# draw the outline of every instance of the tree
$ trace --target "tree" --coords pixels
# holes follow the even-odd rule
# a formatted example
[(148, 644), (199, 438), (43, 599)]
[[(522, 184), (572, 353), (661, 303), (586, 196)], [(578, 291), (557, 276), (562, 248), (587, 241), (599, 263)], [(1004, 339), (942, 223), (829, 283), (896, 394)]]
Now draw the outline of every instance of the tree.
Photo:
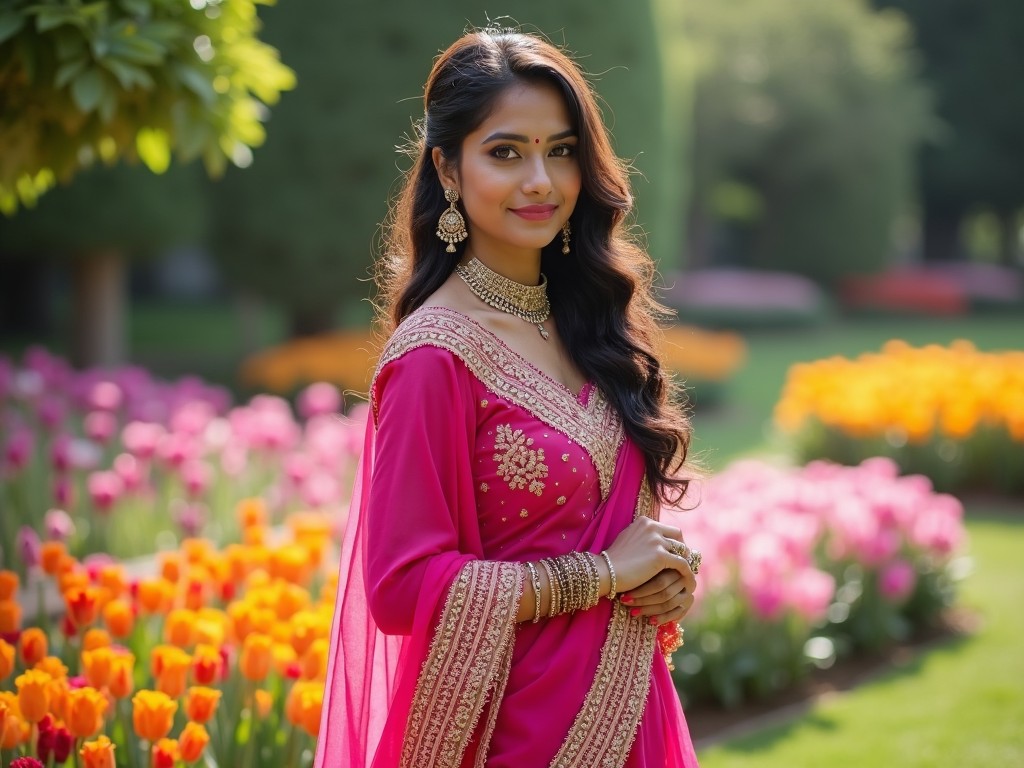
[(1018, 229), (1014, 221), (1024, 203), (1024, 131), (1024, 90), (1020, 86), (1020, 73), (1024, 71), (1024, 5), (1016, 0), (877, 0), (877, 6), (901, 10), (910, 20), (923, 60), (923, 72), (936, 94), (936, 111), (945, 125), (941, 136), (921, 152), (925, 258), (942, 260), (959, 257), (959, 228), (964, 215), (981, 206), (991, 208), (1001, 220), (1003, 261), (1009, 265), (1014, 262)]
[[(365, 296), (376, 237), (403, 162), (390, 154), (422, 112), (422, 85), (433, 57), (472, 23), (482, 26), (488, 22), (477, 4), (463, 0), (446, 4), (443, 10), (411, 0), (353, 8), (330, 0), (307, 0), (304, 15), (273, 7), (264, 13), (266, 37), (297, 70), (300, 84), (275, 113), (266, 145), (255, 153), (253, 166), (244, 172), (232, 171), (215, 190), (218, 257), (233, 282), (289, 309), (293, 333), (311, 333), (330, 327), (342, 299)], [(679, 198), (680, 170), (664, 163), (671, 134), (661, 119), (664, 92), (651, 2), (609, 5), (596, 15), (590, 3), (574, 0), (556, 4), (521, 0), (507, 4), (509, 13), (528, 31), (537, 29), (582, 55), (582, 66), (596, 75), (619, 153), (633, 159), (638, 172), (639, 223), (649, 232), (652, 251), (669, 262), (677, 257), (681, 236), (678, 212), (662, 202)]]
[(688, 42), (698, 56), (693, 160), (695, 220), (732, 219), (734, 229), (747, 230), (746, 261), (751, 266), (793, 270), (829, 284), (845, 273), (881, 268), (892, 252), (892, 231), (897, 215), (906, 208), (911, 185), (913, 153), (931, 127), (926, 91), (913, 74), (908, 27), (892, 14), (873, 13), (862, 0), (794, 0), (783, 4), (762, 0), (736, 0), (727, 4), (685, 0)]
[[(275, 51), (255, 37), (259, 27), (254, 0), (96, 0), (10, 0), (0, 14), (0, 209), (10, 216), (21, 205), (34, 205), (39, 195), (58, 181), (67, 183), (79, 172), (94, 165), (139, 160), (159, 174), (169, 167), (172, 156), (183, 162), (200, 156), (211, 173), (221, 173), (230, 160), (245, 160), (250, 148), (264, 140), (261, 113), (294, 83), (293, 73), (279, 62)], [(104, 258), (80, 258), (76, 274), (87, 307), (108, 307), (102, 296), (118, 296), (123, 247), (132, 239), (115, 228), (105, 233)], [(116, 312), (91, 312), (75, 320), (75, 327), (88, 329), (75, 356), (78, 362), (114, 362), (121, 348)], [(120, 184), (127, 176), (116, 174), (105, 176), (107, 198), (98, 195), (89, 199), (80, 231), (60, 227), (60, 249), (68, 251), (97, 233), (91, 211), (133, 202), (137, 193)], [(27, 223), (20, 233), (12, 223), (0, 230), (0, 246), (16, 250), (33, 245), (25, 236), (33, 227)]]

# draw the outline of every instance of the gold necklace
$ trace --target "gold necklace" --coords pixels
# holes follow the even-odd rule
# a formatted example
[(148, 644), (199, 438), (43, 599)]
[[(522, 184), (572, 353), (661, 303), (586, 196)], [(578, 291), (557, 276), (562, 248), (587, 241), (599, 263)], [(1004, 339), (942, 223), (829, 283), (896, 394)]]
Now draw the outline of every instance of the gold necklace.
[(542, 324), (550, 317), (551, 309), (547, 294), (547, 278), (541, 273), (541, 283), (537, 286), (530, 286), (515, 282), (493, 271), (475, 257), (464, 265), (457, 265), (456, 272), (478, 298), (491, 307), (510, 314), (536, 326), (543, 339), (548, 340), (549, 334)]

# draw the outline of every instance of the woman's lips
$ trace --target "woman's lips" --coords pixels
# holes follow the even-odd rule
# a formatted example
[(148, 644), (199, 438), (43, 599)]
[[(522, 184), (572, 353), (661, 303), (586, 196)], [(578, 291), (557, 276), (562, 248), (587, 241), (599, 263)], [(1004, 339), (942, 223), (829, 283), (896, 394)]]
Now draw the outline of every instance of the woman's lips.
[(510, 209), (511, 212), (525, 219), (536, 221), (550, 219), (558, 207), (555, 205), (548, 204), (546, 205), (535, 205), (527, 206), (516, 209)]

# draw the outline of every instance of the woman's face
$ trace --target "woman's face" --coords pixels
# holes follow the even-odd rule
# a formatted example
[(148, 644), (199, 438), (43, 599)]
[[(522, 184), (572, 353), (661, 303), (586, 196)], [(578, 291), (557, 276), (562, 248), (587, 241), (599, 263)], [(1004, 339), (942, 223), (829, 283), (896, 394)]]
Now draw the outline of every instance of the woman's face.
[(454, 174), (441, 163), (440, 152), (435, 149), (434, 158), (442, 185), (459, 190), (467, 218), (468, 246), (474, 255), (500, 257), (527, 251), (535, 252), (557, 237), (573, 210), (581, 188), (581, 174), (576, 154), (577, 136), (562, 94), (554, 85), (546, 83), (522, 83), (510, 87), (498, 99), (495, 108), (479, 127), (467, 136), (462, 145), (460, 163)]

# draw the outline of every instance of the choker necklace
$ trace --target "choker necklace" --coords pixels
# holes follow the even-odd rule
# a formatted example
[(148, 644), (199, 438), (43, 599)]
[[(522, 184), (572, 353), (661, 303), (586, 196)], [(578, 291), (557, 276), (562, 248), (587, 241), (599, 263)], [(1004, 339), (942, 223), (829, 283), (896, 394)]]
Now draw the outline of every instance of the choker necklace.
[(491, 307), (510, 314), (536, 326), (543, 339), (547, 340), (550, 335), (542, 324), (550, 317), (551, 309), (547, 294), (547, 278), (541, 273), (541, 283), (537, 286), (524, 285), (511, 280), (493, 271), (474, 257), (464, 265), (460, 264), (456, 266), (456, 272), (478, 298)]

